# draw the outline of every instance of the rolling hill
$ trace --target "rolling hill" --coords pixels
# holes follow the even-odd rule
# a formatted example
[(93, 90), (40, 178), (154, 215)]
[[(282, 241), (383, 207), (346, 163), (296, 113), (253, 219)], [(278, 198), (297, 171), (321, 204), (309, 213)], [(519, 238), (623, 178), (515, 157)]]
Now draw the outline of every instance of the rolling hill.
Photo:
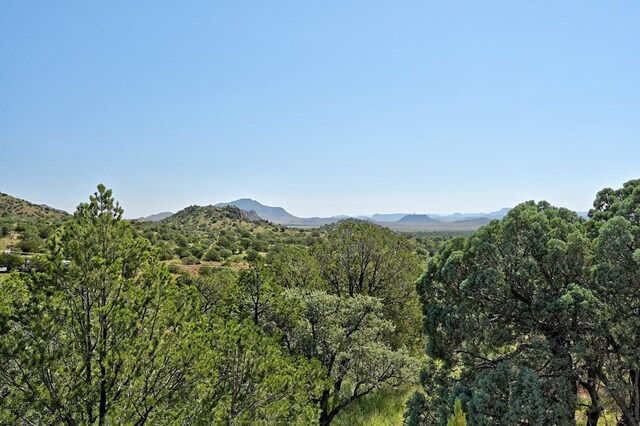
[(182, 210), (164, 219), (162, 223), (175, 223), (185, 226), (189, 226), (193, 229), (197, 229), (201, 227), (206, 227), (213, 224), (227, 220), (243, 222), (258, 222), (262, 219), (257, 215), (255, 211), (247, 211), (232, 205), (226, 205), (222, 207), (214, 206), (199, 206), (193, 205)]
[(0, 215), (7, 217), (19, 217), (22, 219), (26, 218), (58, 220), (70, 217), (68, 213), (61, 210), (55, 209), (45, 205), (38, 205), (9, 195), (4, 193), (0, 192)]

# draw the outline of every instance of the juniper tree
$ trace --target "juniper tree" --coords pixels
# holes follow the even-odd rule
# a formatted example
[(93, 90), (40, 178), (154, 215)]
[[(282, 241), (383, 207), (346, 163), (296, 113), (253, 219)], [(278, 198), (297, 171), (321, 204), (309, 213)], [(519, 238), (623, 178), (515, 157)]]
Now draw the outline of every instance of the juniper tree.
[[(423, 380), (440, 420), (444, 421), (451, 413), (451, 407), (456, 399), (461, 400), (473, 424), (513, 424), (521, 422), (570, 424), (574, 422), (578, 387), (582, 372), (576, 352), (580, 350), (580, 344), (595, 328), (593, 320), (598, 304), (590, 285), (587, 260), (590, 246), (584, 230), (583, 220), (568, 210), (555, 208), (544, 202), (538, 203), (528, 202), (515, 207), (505, 218), (482, 228), (468, 239), (458, 238), (444, 244), (431, 261), (418, 287), (424, 314), (424, 329), (428, 339), (427, 354), (441, 362)], [(520, 396), (530, 395), (514, 405), (509, 402), (517, 400)]]

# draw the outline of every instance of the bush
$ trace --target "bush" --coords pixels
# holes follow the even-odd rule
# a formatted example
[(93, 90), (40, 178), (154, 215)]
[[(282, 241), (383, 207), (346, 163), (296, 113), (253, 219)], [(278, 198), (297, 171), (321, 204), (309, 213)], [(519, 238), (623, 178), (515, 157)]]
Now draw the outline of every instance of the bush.
[(207, 251), (204, 254), (202, 259), (205, 261), (221, 261), (222, 257), (220, 253), (214, 248), (212, 248)]
[(192, 256), (192, 254), (188, 248), (183, 247), (179, 247), (176, 252), (177, 256), (181, 259), (188, 258), (186, 257)]
[(10, 271), (14, 270), (23, 265), (23, 261), (22, 257), (17, 255), (5, 253), (0, 253), (0, 267), (7, 267)]
[(243, 238), (240, 240), (240, 244), (243, 249), (246, 250), (251, 246), (252, 242), (253, 241), (249, 238)]
[(175, 274), (180, 274), (181, 272), (181, 271), (180, 267), (174, 264), (169, 264), (168, 267), (169, 272)]
[(259, 240), (254, 240), (252, 243), (252, 247), (257, 251), (263, 251), (261, 252), (267, 251), (268, 247), (268, 245), (265, 241)]
[(181, 259), (183, 264), (188, 265), (195, 265), (200, 264), (200, 260), (194, 256), (192, 255), (190, 255), (186, 257), (182, 259)]
[(41, 239), (35, 235), (29, 235), (20, 241), (17, 245), (18, 248), (24, 252), (32, 253), (39, 252), (43, 245)]
[(205, 251), (205, 250), (202, 246), (198, 244), (193, 244), (195, 245), (191, 246), (190, 251), (193, 256), (197, 258), (201, 258), (203, 255)]
[(257, 260), (259, 256), (259, 254), (256, 250), (252, 249), (250, 249), (246, 254), (246, 260), (250, 262)]
[(221, 251), (220, 249), (220, 254), (223, 259), (228, 259), (233, 253), (232, 254), (231, 250), (226, 249), (222, 249)]
[(215, 270), (215, 268), (210, 266), (203, 265), (199, 270), (198, 273), (202, 276), (208, 276), (213, 274)]
[(159, 253), (159, 260), (163, 261), (167, 260), (171, 260), (174, 256), (172, 250), (165, 244), (161, 244), (158, 249)]

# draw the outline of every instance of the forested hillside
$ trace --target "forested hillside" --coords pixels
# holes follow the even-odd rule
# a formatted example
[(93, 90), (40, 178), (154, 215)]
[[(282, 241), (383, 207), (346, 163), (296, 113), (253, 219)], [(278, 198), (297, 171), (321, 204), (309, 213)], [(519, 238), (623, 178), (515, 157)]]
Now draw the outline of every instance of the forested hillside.
[[(403, 388), (416, 382), (420, 356), (420, 314), (413, 284), (423, 267), (426, 246), (368, 222), (348, 221), (316, 231), (289, 230), (260, 220), (234, 207), (190, 207), (159, 223), (132, 223), (122, 219), (123, 211), (103, 185), (86, 203), (80, 205), (71, 220), (52, 230), (42, 263), (29, 273), (16, 273), (3, 277), (0, 316), (0, 350), (1, 422), (32, 424), (122, 423), (131, 424), (330, 424), (340, 412), (361, 398), (384, 389)], [(220, 249), (221, 260), (207, 260)]]
[(53, 231), (62, 225), (71, 216), (65, 212), (45, 206), (37, 205), (0, 192), (0, 266), (9, 269), (16, 269), (25, 265), (25, 259), (20, 253), (42, 253), (45, 249), (46, 241)]
[[(285, 247), (297, 246), (310, 247), (324, 239), (330, 231), (335, 228), (335, 224), (312, 229), (289, 228), (262, 220), (252, 211), (248, 212), (231, 205), (222, 207), (210, 206), (190, 206), (163, 220), (156, 222), (133, 222), (134, 228), (151, 242), (160, 252), (160, 259), (171, 263), (173, 269), (192, 270), (210, 266), (222, 266), (238, 269), (246, 268), (250, 262), (260, 259), (265, 259), (269, 253), (281, 251)], [(425, 263), (429, 252), (434, 250), (443, 239), (407, 234), (404, 239), (406, 244)]]
[(159, 222), (126, 221), (111, 191), (102, 186), (71, 217), (7, 198), (1, 214), (15, 253), (0, 258), (0, 266), (9, 265), (14, 272), (0, 274), (0, 424), (225, 424), (229, 425), (314, 424), (367, 424), (384, 415), (390, 424), (423, 425), (603, 424), (638, 425), (640, 421), (640, 179), (598, 192), (588, 219), (544, 202), (525, 202), (468, 237), (438, 239), (401, 235), (367, 221), (349, 220), (311, 230), (291, 229), (264, 221), (236, 207), (191, 206)]

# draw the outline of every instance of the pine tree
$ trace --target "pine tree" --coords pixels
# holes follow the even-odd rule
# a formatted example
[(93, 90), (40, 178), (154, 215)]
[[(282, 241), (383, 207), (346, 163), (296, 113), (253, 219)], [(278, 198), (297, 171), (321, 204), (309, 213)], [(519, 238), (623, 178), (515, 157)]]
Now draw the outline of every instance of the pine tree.
[(455, 401), (454, 410), (454, 415), (450, 416), (447, 422), (447, 426), (467, 426), (466, 415), (462, 409), (461, 401), (459, 399)]

